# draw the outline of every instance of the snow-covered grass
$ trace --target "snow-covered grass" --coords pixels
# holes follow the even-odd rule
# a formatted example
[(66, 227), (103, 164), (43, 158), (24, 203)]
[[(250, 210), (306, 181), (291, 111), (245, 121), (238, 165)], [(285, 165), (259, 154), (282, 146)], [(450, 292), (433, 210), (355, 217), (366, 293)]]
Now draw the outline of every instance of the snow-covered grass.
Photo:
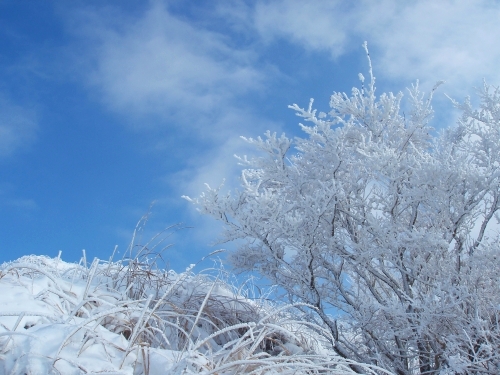
[(242, 287), (236, 288), (229, 283), (222, 272), (217, 276), (193, 273), (191, 267), (182, 273), (158, 269), (144, 257), (115, 262), (96, 259), (89, 265), (84, 261), (74, 264), (42, 256), (27, 256), (12, 262), (3, 264), (0, 269), (0, 374), (167, 374), (354, 374), (353, 367), (366, 373), (375, 373), (376, 369), (349, 362), (335, 355), (328, 340), (328, 331), (313, 323), (294, 306), (285, 306), (270, 302), (264, 298), (251, 299)]

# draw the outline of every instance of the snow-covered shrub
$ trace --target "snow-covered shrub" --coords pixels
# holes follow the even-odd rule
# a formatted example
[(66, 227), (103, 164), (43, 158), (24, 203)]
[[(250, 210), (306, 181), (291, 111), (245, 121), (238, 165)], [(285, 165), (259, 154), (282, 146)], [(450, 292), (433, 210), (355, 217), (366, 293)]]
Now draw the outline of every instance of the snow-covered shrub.
[[(197, 199), (188, 198), (203, 212), (225, 223), (224, 241), (239, 240), (243, 245), (230, 255), (233, 265), (243, 271), (256, 271), (284, 289), (291, 299), (314, 306), (333, 337), (332, 348), (343, 358), (378, 365), (399, 374), (477, 373), (500, 374), (500, 240), (500, 89), (484, 85), (480, 92), (481, 106), (475, 110), (468, 99), (462, 104), (454, 103), (464, 114), (455, 126), (437, 135), (429, 125), (432, 115), (431, 100), (437, 85), (428, 96), (422, 95), (417, 84), (408, 89), (409, 109), (401, 110), (402, 93), (377, 95), (370, 62), (369, 83), (360, 75), (363, 87), (353, 89), (351, 95), (336, 92), (331, 96), (329, 113), (317, 112), (310, 104), (308, 109), (291, 106), (310, 126), (300, 124), (307, 137), (294, 140), (267, 132), (265, 138), (244, 138), (259, 150), (261, 157), (239, 159), (244, 168), (241, 177), (242, 188), (230, 194), (210, 187)], [(337, 318), (328, 315), (327, 311), (340, 311)]]

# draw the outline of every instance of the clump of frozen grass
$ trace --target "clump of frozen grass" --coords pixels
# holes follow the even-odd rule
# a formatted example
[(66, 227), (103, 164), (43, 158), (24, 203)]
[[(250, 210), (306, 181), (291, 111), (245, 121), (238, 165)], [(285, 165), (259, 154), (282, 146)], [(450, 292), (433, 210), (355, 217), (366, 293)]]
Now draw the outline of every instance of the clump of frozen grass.
[(168, 374), (354, 374), (353, 368), (368, 373), (384, 373), (380, 369), (347, 361), (335, 355), (328, 341), (329, 331), (314, 323), (294, 305), (281, 306), (264, 298), (250, 299), (247, 293), (253, 286), (239, 287), (229, 282), (230, 278), (225, 270), (219, 268), (217, 273), (194, 273), (192, 265), (182, 274), (164, 270), (157, 266), (159, 257), (155, 250), (163, 240), (157, 238), (157, 242), (146, 246), (131, 245), (127, 256), (118, 261), (94, 259), (90, 265), (84, 257), (79, 264), (68, 264), (58, 257), (53, 259), (42, 256), (27, 256), (1, 266), (0, 271), (0, 374), (93, 374), (98, 373), (139, 375)]
[[(194, 273), (190, 270), (180, 274), (152, 269), (150, 265), (135, 261), (133, 268), (119, 262), (106, 262), (95, 259), (90, 266), (66, 263), (58, 258), (28, 256), (2, 266), (0, 277), (0, 364), (0, 374), (88, 374), (100, 372), (119, 374), (155, 374), (168, 372), (172, 374), (234, 374), (239, 373), (262, 374), (322, 373), (339, 374), (352, 374), (352, 364), (337, 357), (329, 350), (325, 337), (328, 333), (319, 326), (301, 318), (299, 311), (293, 306), (277, 306), (261, 300), (251, 300), (238, 294), (231, 285), (217, 277)], [(375, 370), (365, 366), (366, 374)], [(129, 280), (130, 284), (124, 284), (122, 280)]]

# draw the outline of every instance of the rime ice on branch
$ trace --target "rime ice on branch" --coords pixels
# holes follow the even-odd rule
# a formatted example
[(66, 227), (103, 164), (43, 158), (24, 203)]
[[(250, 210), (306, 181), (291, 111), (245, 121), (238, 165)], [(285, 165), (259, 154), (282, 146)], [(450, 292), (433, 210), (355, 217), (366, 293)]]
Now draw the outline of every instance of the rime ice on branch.
[[(293, 140), (267, 132), (264, 139), (245, 139), (260, 151), (261, 156), (253, 159), (239, 158), (243, 166), (240, 190), (225, 194), (209, 187), (198, 199), (192, 199), (202, 213), (208, 214), (225, 223), (224, 241), (245, 240), (230, 256), (233, 265), (244, 271), (257, 271), (285, 290), (291, 299), (315, 306), (317, 314), (332, 334), (332, 346), (339, 355), (349, 359), (378, 365), (399, 374), (491, 374), (500, 372), (500, 281), (499, 243), (500, 145), (500, 91), (485, 84), (479, 94), (482, 104), (475, 110), (467, 98), (463, 104), (454, 103), (463, 114), (456, 125), (434, 137), (429, 122), (433, 114), (431, 100), (438, 83), (429, 95), (421, 94), (417, 83), (406, 91), (411, 110), (404, 115), (401, 110), (402, 93), (377, 95), (369, 56), (369, 80), (366, 85), (361, 74), (362, 87), (353, 89), (351, 95), (336, 92), (331, 96), (329, 113), (316, 112), (311, 101), (307, 110), (295, 105), (290, 106), (305, 123), (300, 125), (307, 136)], [(337, 318), (326, 314), (333, 309), (339, 311)]]

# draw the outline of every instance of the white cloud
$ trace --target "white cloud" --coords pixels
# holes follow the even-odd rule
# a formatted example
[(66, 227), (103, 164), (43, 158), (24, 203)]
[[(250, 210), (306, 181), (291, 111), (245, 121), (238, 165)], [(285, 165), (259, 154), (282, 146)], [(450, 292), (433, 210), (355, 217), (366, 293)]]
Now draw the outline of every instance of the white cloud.
[(162, 2), (153, 2), (148, 10), (138, 19), (128, 20), (127, 28), (114, 27), (113, 23), (102, 19), (88, 18), (96, 27), (87, 26), (88, 34), (96, 41), (95, 50), (95, 66), (90, 77), (90, 84), (98, 88), (107, 106), (117, 112), (131, 116), (154, 115), (164, 119), (183, 120), (185, 126), (198, 124), (200, 118), (224, 110), (225, 106), (231, 106), (234, 98), (261, 87), (264, 75), (252, 66), (253, 55), (250, 51), (229, 47), (225, 36), (179, 18), (171, 14)]
[[(196, 197), (204, 190), (204, 184), (208, 183), (211, 187), (219, 187), (224, 181), (224, 190), (232, 190), (239, 187), (239, 177), (242, 169), (234, 155), (242, 156), (246, 155), (250, 156), (258, 154), (255, 147), (242, 140), (240, 136), (255, 137), (263, 134), (266, 130), (271, 129), (279, 133), (282, 126), (281, 124), (264, 120), (249, 112), (245, 111), (238, 112), (230, 110), (217, 126), (222, 129), (227, 129), (227, 133), (221, 137), (219, 144), (215, 147), (200, 153), (190, 155), (187, 161), (188, 166), (183, 170), (174, 176), (168, 175), (168, 183), (178, 196), (185, 195)], [(237, 130), (231, 129), (231, 124), (239, 123)]]
[(375, 2), (366, 0), (347, 5), (341, 1), (329, 2), (311, 0), (306, 3), (298, 0), (262, 1), (256, 6), (255, 21), (256, 28), (265, 40), (284, 38), (300, 45), (307, 50), (326, 50), (336, 57), (367, 40), (371, 46), (376, 73), (383, 75), (385, 79), (397, 79), (409, 82), (418, 79), (429, 85), (442, 78), (447, 81), (446, 91), (461, 93), (470, 92), (470, 87), (479, 85), (483, 77), (500, 84), (500, 72), (497, 67), (500, 56), (497, 40), (500, 33), (500, 2), (485, 0), (444, 1), (424, 0), (405, 2), (386, 0)]
[[(374, 35), (374, 43), (381, 52), (382, 56), (378, 64), (382, 67), (384, 75), (407, 79), (419, 78), (425, 81), (446, 80), (450, 89), (470, 91), (470, 85), (478, 85), (483, 78), (499, 81), (500, 75), (496, 66), (500, 56), (500, 51), (497, 47), (497, 37), (500, 33), (500, 6), (499, 2), (483, 1), (434, 1), (427, 0), (410, 3), (406, 6), (395, 10), (384, 26), (375, 27)], [(368, 26), (376, 23), (374, 17), (367, 14), (365, 18), (369, 19)], [(364, 36), (370, 38), (370, 28), (363, 30)], [(374, 13), (373, 7), (370, 14)]]
[(29, 146), (35, 141), (38, 126), (35, 115), (33, 110), (25, 108), (14, 103), (5, 96), (0, 93), (0, 157), (7, 157), (13, 154), (19, 150)]
[(337, 57), (343, 53), (345, 48), (352, 14), (346, 13), (345, 1), (308, 1), (280, 0), (278, 1), (260, 1), (255, 8), (255, 27), (265, 41), (270, 41), (275, 38), (282, 38), (296, 43), (309, 50), (329, 50), (333, 56)]

